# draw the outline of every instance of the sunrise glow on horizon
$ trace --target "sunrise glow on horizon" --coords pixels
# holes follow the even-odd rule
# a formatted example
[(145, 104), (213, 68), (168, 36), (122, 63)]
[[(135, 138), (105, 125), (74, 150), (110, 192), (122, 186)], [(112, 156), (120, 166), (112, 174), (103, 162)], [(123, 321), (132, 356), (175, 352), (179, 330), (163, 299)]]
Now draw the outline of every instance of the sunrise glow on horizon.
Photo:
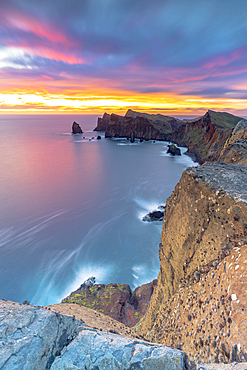
[(69, 1), (46, 0), (38, 4), (28, 0), (2, 0), (0, 7), (0, 114), (67, 114), (75, 112), (81, 114), (101, 114), (105, 112), (123, 114), (129, 109), (150, 113), (170, 115), (202, 115), (209, 109), (224, 111), (241, 116), (247, 116), (247, 47), (245, 37), (247, 29), (246, 17), (247, 13), (247, 4), (240, 1), (225, 1), (223, 8), (217, 0), (210, 2), (200, 2), (193, 0), (184, 1), (156, 0), (153, 3), (139, 0), (134, 3), (130, 1), (86, 1), (81, 2)]

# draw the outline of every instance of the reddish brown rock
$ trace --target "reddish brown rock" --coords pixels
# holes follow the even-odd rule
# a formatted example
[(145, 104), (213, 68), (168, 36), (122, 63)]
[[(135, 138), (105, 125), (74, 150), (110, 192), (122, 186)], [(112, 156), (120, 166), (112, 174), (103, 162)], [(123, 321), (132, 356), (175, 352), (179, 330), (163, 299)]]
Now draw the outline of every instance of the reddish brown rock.
[(145, 314), (149, 302), (155, 286), (158, 280), (155, 280), (138, 288), (137, 287), (133, 293), (128, 284), (110, 284), (106, 285), (102, 284), (88, 285), (83, 284), (77, 291), (73, 292), (67, 297), (61, 303), (74, 303), (91, 308), (96, 311), (103, 313), (122, 323), (131, 327), (135, 326)]

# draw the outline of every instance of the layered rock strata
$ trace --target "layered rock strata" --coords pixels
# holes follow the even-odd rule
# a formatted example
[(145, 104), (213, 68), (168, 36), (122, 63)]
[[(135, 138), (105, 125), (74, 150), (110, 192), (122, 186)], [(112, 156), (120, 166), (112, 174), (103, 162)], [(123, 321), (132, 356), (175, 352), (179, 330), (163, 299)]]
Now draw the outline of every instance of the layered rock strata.
[[(150, 340), (185, 348), (193, 359), (208, 361), (232, 361), (236, 359), (243, 361), (247, 352), (246, 334), (247, 330), (245, 319), (246, 315), (244, 304), (246, 304), (245, 289), (245, 268), (245, 264), (247, 237), (247, 165), (234, 165), (215, 162), (206, 164), (200, 167), (187, 169), (183, 174), (173, 193), (167, 201), (164, 217), (159, 255), (161, 263), (157, 286), (154, 291), (145, 316), (141, 323), (138, 333)], [(240, 257), (242, 265), (232, 263)]]
[(155, 286), (158, 280), (154, 280), (137, 288), (132, 292), (128, 284), (108, 284), (82, 285), (79, 289), (72, 293), (61, 302), (64, 303), (74, 303), (91, 308), (97, 311), (105, 314), (122, 323), (131, 327), (135, 326), (145, 314), (149, 302)]

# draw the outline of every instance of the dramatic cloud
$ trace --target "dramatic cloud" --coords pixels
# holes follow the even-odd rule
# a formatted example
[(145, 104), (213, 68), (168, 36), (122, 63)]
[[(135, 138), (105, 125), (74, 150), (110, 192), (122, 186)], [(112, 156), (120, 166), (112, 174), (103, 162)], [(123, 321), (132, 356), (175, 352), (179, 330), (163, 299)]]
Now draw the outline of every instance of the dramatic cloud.
[[(247, 26), (247, 2), (243, 0), (225, 0), (224, 4), (216, 0), (156, 0), (152, 1), (142, 0), (44, 0), (38, 3), (31, 0), (0, 0), (0, 92), (7, 94), (33, 87), (38, 92), (45, 91), (79, 95), (83, 91), (88, 94), (95, 94), (98, 89), (99, 96), (119, 95), (129, 97), (133, 94), (135, 102), (144, 94), (146, 103), (148, 95), (158, 111), (162, 96), (177, 96), (177, 104), (188, 95), (201, 101), (201, 108), (206, 107), (203, 98), (221, 99), (225, 99), (225, 108), (231, 103), (233, 109), (240, 109), (238, 103), (234, 107), (234, 99), (245, 99), (247, 92), (247, 44), (246, 40)], [(189, 109), (192, 102), (187, 102)]]

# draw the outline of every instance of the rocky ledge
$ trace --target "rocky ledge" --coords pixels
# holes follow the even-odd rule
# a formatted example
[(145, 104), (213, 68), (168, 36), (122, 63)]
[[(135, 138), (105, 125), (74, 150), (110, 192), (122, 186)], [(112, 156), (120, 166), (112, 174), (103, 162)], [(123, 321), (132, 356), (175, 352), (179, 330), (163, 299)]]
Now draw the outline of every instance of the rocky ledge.
[(159, 255), (161, 263), (157, 286), (152, 296), (145, 316), (141, 322), (138, 332), (149, 340), (169, 345), (185, 350), (191, 359), (199, 362), (218, 362), (247, 361), (247, 318), (246, 314), (247, 300), (246, 290), (247, 272), (247, 165), (237, 165), (215, 162), (194, 168), (188, 168), (183, 174), (174, 191), (167, 201), (164, 217)]
[(184, 352), (168, 347), (136, 340), (113, 334), (109, 334), (93, 329), (74, 317), (62, 315), (37, 306), (26, 305), (0, 300), (0, 369), (5, 370), (43, 370), (47, 369), (56, 370), (65, 370), (70, 369), (77, 370), (131, 370), (136, 369), (151, 370), (166, 369), (187, 370), (193, 368)]

